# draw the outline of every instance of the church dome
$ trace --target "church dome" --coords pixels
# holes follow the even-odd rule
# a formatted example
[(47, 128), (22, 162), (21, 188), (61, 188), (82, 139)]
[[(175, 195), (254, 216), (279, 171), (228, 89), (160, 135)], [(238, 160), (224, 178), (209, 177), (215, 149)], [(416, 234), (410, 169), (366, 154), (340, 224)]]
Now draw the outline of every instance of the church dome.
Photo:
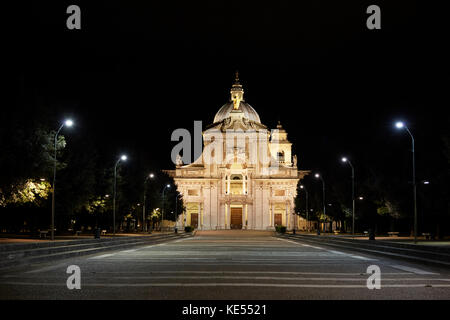
[(244, 100), (244, 91), (239, 81), (239, 75), (237, 71), (236, 73), (235, 81), (230, 91), (231, 97), (230, 101), (222, 106), (216, 114), (214, 118), (214, 123), (220, 122), (229, 117), (231, 111), (236, 110), (243, 112), (245, 118), (249, 120), (254, 122), (261, 123), (259, 116), (255, 110), (247, 103)]
[[(244, 117), (248, 119), (249, 120), (254, 121), (258, 123), (261, 123), (260, 118), (256, 111), (247, 103), (243, 101), (240, 101), (240, 103), (239, 110), (240, 110), (244, 113)], [(214, 118), (214, 123), (220, 122), (229, 117), (230, 117), (230, 113), (234, 108), (234, 103), (232, 102), (228, 102), (222, 106), (216, 114)]]

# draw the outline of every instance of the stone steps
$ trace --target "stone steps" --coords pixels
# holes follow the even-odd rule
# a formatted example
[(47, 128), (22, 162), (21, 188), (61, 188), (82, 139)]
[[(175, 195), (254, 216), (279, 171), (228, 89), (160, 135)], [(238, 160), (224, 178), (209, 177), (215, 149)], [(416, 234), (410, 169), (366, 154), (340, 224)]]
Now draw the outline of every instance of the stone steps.
[(106, 239), (97, 239), (75, 240), (76, 243), (69, 241), (63, 243), (59, 242), (51, 243), (54, 245), (44, 245), (45, 243), (40, 243), (41, 247), (30, 248), (29, 243), (24, 246), (14, 246), (14, 250), (8, 250), (0, 251), (0, 268), (4, 268), (38, 262), (47, 261), (92, 254), (99, 252), (115, 250), (142, 245), (146, 245), (150, 243), (159, 243), (168, 240), (190, 236), (190, 234), (166, 234), (166, 235), (131, 237), (112, 238)]
[(440, 248), (408, 244), (400, 244), (389, 242), (379, 241), (344, 239), (327, 236), (301, 235), (295, 234), (297, 235), (284, 235), (283, 237), (294, 239), (317, 244), (321, 244), (348, 249), (375, 255), (383, 255), (398, 258), (419, 261), (426, 263), (450, 266), (450, 254), (446, 252), (448, 248), (442, 248), (445, 250), (439, 250)]

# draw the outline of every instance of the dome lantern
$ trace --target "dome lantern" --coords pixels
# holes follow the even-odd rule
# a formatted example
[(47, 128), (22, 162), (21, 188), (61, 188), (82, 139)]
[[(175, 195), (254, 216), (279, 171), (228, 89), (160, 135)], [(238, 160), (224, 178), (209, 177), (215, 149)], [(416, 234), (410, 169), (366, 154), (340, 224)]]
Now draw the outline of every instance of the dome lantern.
[(214, 123), (221, 122), (230, 117), (231, 113), (239, 111), (243, 113), (243, 118), (257, 123), (261, 123), (260, 117), (254, 109), (247, 103), (245, 101), (243, 96), (244, 92), (239, 80), (239, 74), (236, 70), (235, 76), (235, 80), (230, 91), (231, 96), (230, 100), (219, 109), (214, 118)]
[(243, 98), (244, 91), (239, 81), (239, 75), (238, 71), (236, 71), (235, 76), (235, 81), (230, 91), (231, 97), (231, 101), (233, 101), (233, 108), (234, 110), (238, 110), (240, 106), (240, 102), (245, 100)]

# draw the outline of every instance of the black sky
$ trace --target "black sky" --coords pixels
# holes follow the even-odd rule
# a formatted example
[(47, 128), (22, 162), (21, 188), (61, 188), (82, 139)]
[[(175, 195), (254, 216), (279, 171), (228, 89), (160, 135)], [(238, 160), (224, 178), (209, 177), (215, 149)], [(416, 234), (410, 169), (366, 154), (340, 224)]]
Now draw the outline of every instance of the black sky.
[[(361, 165), (366, 157), (373, 157), (382, 152), (392, 153), (391, 164), (400, 166), (409, 149), (407, 136), (394, 130), (391, 123), (398, 118), (405, 119), (421, 144), (429, 144), (448, 122), (441, 94), (448, 88), (447, 52), (444, 48), (448, 38), (439, 15), (441, 8), (416, 1), (209, 1), (193, 3), (189, 1), (138, 2), (122, 1), (21, 2), (7, 12), (9, 25), (5, 42), (8, 54), (7, 68), (13, 71), (7, 88), (14, 97), (15, 108), (32, 117), (34, 113), (48, 112), (48, 124), (56, 124), (67, 116), (72, 116), (78, 124), (71, 134), (96, 141), (102, 157), (114, 159), (120, 152), (127, 152), (138, 167), (170, 168), (171, 132), (177, 128), (186, 128), (193, 132), (193, 120), (203, 120), (205, 126), (211, 122), (218, 109), (227, 101), (235, 70), (239, 70), (245, 91), (245, 98), (258, 112), (263, 123), (274, 129), (278, 119), (287, 130), (299, 159), (300, 168), (343, 174), (337, 159), (345, 153)], [(82, 9), (82, 30), (66, 29), (66, 7), (77, 3)], [(366, 29), (366, 7), (377, 3), (382, 9), (382, 30)], [(423, 154), (422, 167), (430, 166)]]

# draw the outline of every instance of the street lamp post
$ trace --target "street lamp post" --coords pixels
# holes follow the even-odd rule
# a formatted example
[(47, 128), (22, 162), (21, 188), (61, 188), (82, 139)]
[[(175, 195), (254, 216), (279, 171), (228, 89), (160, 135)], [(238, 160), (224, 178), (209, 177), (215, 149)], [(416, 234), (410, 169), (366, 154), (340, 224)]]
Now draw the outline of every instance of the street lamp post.
[(178, 213), (177, 209), (178, 199), (181, 195), (182, 197), (182, 193), (179, 193), (175, 198), (175, 218), (177, 221)]
[(351, 162), (351, 161), (344, 157), (342, 159), (343, 162), (347, 162), (350, 166), (352, 170), (352, 237), (354, 237), (355, 227), (355, 176), (354, 167)]
[[(152, 179), (154, 178), (154, 174), (152, 173), (148, 175), (144, 181), (144, 187), (143, 204), (143, 222), (142, 231), (145, 232), (147, 231), (147, 225), (145, 221), (145, 215), (146, 197), (146, 183), (148, 179)], [(144, 224), (145, 226), (145, 231), (144, 228)]]
[(56, 161), (57, 151), (57, 138), (59, 133), (62, 129), (65, 126), (70, 127), (73, 125), (73, 121), (69, 119), (68, 119), (60, 126), (56, 134), (55, 133), (54, 144), (54, 161), (53, 176), (52, 197), (52, 206), (51, 227), (51, 240), (54, 240), (54, 230), (55, 210), (55, 192), (56, 172), (56, 167), (57, 159)]
[(414, 138), (412, 134), (406, 125), (402, 122), (397, 122), (395, 126), (399, 129), (403, 128), (407, 131), (411, 138), (412, 142), (412, 167), (413, 187), (413, 191), (414, 211), (414, 243), (417, 243), (417, 201), (416, 188), (415, 167), (415, 143)]
[(126, 155), (122, 155), (117, 161), (115, 164), (114, 171), (114, 181), (113, 200), (113, 235), (115, 235), (115, 229), (116, 231), (115, 223), (116, 219), (115, 218), (115, 211), (116, 193), (116, 181), (117, 171), (117, 167), (120, 161), (125, 161), (127, 160), (127, 156)]
[(308, 192), (306, 188), (302, 185), (300, 185), (300, 188), (305, 190), (305, 194), (306, 200), (305, 205), (306, 203), (306, 213), (307, 227), (307, 231), (310, 232), (309, 214), (308, 207)]
[[(320, 178), (321, 182), (322, 180), (323, 192), (323, 212), (324, 216), (326, 216), (326, 212), (325, 199), (325, 184), (324, 180), (320, 174), (316, 173), (315, 176), (316, 178)], [(320, 234), (320, 217), (319, 219), (318, 234)]]
[(160, 228), (162, 233), (162, 228), (163, 220), (165, 205), (164, 201), (165, 199), (165, 192), (166, 188), (170, 188), (171, 187), (170, 184), (167, 184), (163, 189), (162, 194), (163, 204), (162, 208), (161, 223)]

